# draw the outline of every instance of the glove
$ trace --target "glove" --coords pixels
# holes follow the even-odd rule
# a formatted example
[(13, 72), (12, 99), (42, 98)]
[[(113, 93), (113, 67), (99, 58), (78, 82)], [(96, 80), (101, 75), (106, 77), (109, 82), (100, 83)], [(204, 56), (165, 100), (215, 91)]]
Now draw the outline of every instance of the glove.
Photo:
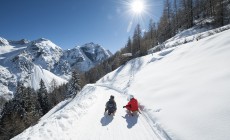
[(124, 109), (126, 106), (123, 106)]

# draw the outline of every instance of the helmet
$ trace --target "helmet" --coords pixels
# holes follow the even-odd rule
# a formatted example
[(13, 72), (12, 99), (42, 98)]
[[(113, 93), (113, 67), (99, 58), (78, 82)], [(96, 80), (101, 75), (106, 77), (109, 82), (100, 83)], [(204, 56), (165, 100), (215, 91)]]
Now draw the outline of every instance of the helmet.
[(129, 101), (133, 98), (135, 97), (133, 95), (129, 95), (127, 99)]
[(132, 95), (130, 95), (130, 99), (134, 98), (134, 96)]
[(112, 95), (111, 94), (110, 99), (114, 99), (114, 96)]

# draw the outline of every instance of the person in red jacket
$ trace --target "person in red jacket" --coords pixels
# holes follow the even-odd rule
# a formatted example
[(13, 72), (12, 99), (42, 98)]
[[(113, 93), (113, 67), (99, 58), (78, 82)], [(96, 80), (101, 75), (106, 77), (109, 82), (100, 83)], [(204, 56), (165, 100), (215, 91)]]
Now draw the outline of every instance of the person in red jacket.
[(139, 112), (138, 106), (138, 102), (134, 97), (133, 95), (130, 95), (128, 104), (122, 107), (125, 108), (133, 115), (133, 113), (138, 112)]

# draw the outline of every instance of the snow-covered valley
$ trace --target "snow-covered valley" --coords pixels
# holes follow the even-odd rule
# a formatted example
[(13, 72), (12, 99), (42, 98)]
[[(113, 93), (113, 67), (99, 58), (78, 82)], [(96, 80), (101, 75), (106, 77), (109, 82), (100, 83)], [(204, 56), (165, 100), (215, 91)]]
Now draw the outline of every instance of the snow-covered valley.
[[(230, 65), (228, 60), (230, 60), (230, 29), (222, 32), (181, 45), (174, 47), (170, 47), (159, 52), (131, 60), (114, 71), (106, 75), (94, 84), (85, 86), (79, 94), (73, 100), (66, 100), (60, 103), (43, 117), (36, 126), (32, 126), (17, 136), (13, 138), (14, 140), (35, 139), (64, 139), (97, 140), (106, 139), (121, 140), (121, 139), (150, 140), (228, 140), (230, 136), (229, 132), (230, 126)], [(142, 114), (133, 117), (128, 115), (123, 107), (127, 102), (127, 97), (131, 94), (139, 101)], [(115, 117), (104, 115), (105, 102), (108, 101), (110, 95), (114, 95), (118, 108)]]

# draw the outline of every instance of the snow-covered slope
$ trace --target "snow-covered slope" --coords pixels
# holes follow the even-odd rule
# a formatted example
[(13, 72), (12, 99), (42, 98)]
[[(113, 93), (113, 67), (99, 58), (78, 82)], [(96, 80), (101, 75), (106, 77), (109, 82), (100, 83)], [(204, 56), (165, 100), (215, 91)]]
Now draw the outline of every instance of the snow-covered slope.
[(62, 54), (61, 48), (57, 46), (50, 41), (46, 39), (40, 39), (30, 42), (26, 40), (12, 41), (8, 41), (5, 39), (1, 38), (2, 42), (4, 42), (0, 48), (0, 71), (1, 69), (0, 81), (1, 89), (0, 96), (4, 96), (6, 98), (11, 98), (14, 91), (15, 91), (16, 87), (18, 81), (23, 82), (25, 86), (29, 86), (34, 88), (35, 90), (39, 88), (39, 83), (42, 78), (45, 83), (46, 87), (49, 89), (50, 82), (54, 79), (59, 85), (68, 82), (65, 80), (60, 78), (54, 74), (48, 71), (53, 68), (54, 64), (59, 60)]
[(215, 34), (218, 33), (225, 31), (230, 29), (230, 25), (227, 25), (225, 26), (211, 30), (209, 29), (211, 28), (196, 26), (194, 27), (183, 31), (179, 33), (173, 37), (169, 39), (163, 43), (156, 46), (148, 51), (150, 53), (152, 53), (156, 51), (157, 50), (161, 50), (167, 48), (174, 47), (187, 43), (194, 41), (198, 41), (199, 40)]
[(73, 69), (76, 69), (82, 72), (86, 71), (93, 67), (97, 64), (103, 61), (111, 56), (106, 50), (99, 45), (91, 43), (75, 48), (70, 50), (64, 51), (58, 46), (49, 40), (44, 38), (42, 38), (32, 41), (28, 41), (24, 39), (17, 41), (7, 40), (3, 38), (0, 38), (0, 70), (4, 72), (0, 74), (0, 83), (1, 87), (0, 92), (0, 96), (3, 96), (7, 98), (11, 97), (13, 92), (15, 91), (17, 81), (23, 82), (26, 86), (30, 86), (35, 89), (39, 89), (39, 83), (42, 78), (49, 90), (49, 84), (53, 79), (59, 84), (65, 83), (68, 81), (64, 80), (69, 78)]
[[(216, 34), (206, 38), (179, 46), (166, 49), (162, 51), (129, 61), (126, 65), (120, 67), (116, 70), (106, 75), (95, 84), (85, 86), (83, 90), (71, 101), (62, 102), (41, 119), (38, 124), (28, 129), (21, 134), (12, 139), (14, 140), (25, 139), (91, 139), (95, 140), (104, 139), (129, 139), (140, 140), (140, 139), (169, 140), (228, 140), (230, 136), (229, 130), (230, 128), (230, 90), (229, 86), (230, 82), (230, 68), (228, 60), (230, 59), (230, 30), (226, 30), (221, 33)], [(132, 117), (128, 115), (122, 107), (127, 103), (126, 99), (129, 94), (133, 94), (139, 101), (142, 114)], [(118, 106), (118, 109), (114, 117), (104, 115), (104, 106), (110, 95), (114, 95)]]
[(1, 86), (0, 91), (0, 96), (4, 96), (6, 99), (10, 99), (13, 93), (12, 92), (12, 91), (17, 83), (16, 81), (16, 77), (9, 72), (4, 66), (3, 68), (0, 64), (0, 88)]

